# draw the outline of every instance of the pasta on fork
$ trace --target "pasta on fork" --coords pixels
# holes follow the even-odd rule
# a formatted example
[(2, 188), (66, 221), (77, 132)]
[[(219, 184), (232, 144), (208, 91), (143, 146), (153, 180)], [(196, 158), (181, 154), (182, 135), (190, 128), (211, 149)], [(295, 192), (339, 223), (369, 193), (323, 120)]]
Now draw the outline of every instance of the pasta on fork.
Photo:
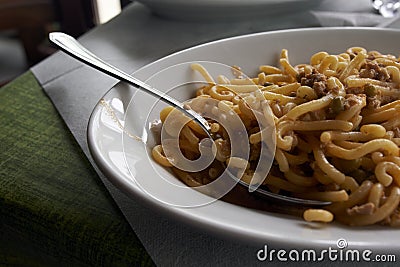
[[(232, 72), (237, 76), (233, 80), (221, 75), (214, 79), (202, 65), (193, 63), (192, 68), (200, 73), (208, 84), (198, 89), (196, 98), (201, 99), (213, 98), (219, 101), (218, 109), (234, 112), (240, 117), (248, 133), (250, 153), (248, 160), (231, 156), (231, 145), (229, 137), (223, 126), (216, 121), (209, 120), (217, 148), (215, 160), (203, 171), (194, 173), (180, 170), (172, 165), (173, 157), (167, 157), (163, 152), (165, 148), (160, 144), (153, 148), (153, 157), (159, 164), (172, 169), (176, 176), (189, 186), (197, 186), (210, 183), (222, 173), (228, 161), (243, 171), (242, 179), (250, 184), (253, 175), (259, 175), (255, 169), (260, 159), (261, 148), (267, 137), (258, 123), (253, 106), (258, 106), (264, 116), (272, 118), (276, 131), (276, 143), (273, 166), (261, 184), (272, 192), (302, 198), (332, 202), (322, 210), (309, 210), (304, 213), (304, 218), (308, 221), (320, 221), (327, 222), (335, 220), (348, 225), (358, 226), (376, 224), (400, 227), (400, 60), (395, 56), (374, 51), (368, 51), (362, 47), (351, 47), (342, 53), (334, 54), (323, 51), (311, 55), (309, 62), (301, 64), (292, 64), (287, 50), (282, 48), (277, 65), (259, 65), (259, 73), (251, 78), (246, 77), (237, 66), (232, 66)], [(189, 159), (196, 159), (199, 155), (199, 143), (205, 136), (195, 123), (187, 123), (179, 135), (180, 150)], [(174, 108), (168, 107), (161, 111), (160, 118), (163, 123)]]

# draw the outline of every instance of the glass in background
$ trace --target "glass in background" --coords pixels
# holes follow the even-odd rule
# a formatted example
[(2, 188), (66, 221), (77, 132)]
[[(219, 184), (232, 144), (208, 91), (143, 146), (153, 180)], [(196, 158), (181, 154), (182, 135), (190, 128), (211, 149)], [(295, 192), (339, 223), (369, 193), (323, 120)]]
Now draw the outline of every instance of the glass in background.
[(374, 9), (384, 17), (388, 17), (388, 18), (396, 16), (399, 10), (400, 6), (400, 1), (398, 0), (372, 0), (372, 5)]

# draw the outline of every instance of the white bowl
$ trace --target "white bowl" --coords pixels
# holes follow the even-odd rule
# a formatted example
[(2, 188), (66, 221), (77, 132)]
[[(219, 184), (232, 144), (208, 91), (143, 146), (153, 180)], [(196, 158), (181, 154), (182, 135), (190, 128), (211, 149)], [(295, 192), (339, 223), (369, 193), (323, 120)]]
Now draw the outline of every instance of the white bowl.
[[(369, 249), (375, 252), (382, 251), (398, 251), (400, 247), (400, 230), (379, 226), (374, 226), (354, 228), (334, 223), (318, 227), (313, 227), (303, 222), (301, 218), (249, 209), (219, 201), (197, 208), (181, 208), (165, 204), (172, 197), (179, 196), (179, 191), (171, 187), (167, 190), (162, 186), (157, 186), (160, 171), (172, 181), (176, 181), (175, 177), (161, 168), (155, 166), (148, 154), (148, 146), (124, 134), (122, 125), (126, 125), (126, 131), (145, 139), (148, 134), (148, 124), (158, 115), (151, 112), (155, 99), (124, 84), (118, 84), (107, 93), (94, 110), (88, 126), (88, 141), (91, 152), (96, 162), (109, 180), (129, 196), (174, 219), (211, 233), (255, 245), (265, 244), (282, 247), (327, 249), (329, 245), (335, 248), (337, 240), (345, 238), (350, 249)], [(293, 64), (307, 62), (312, 54), (322, 50), (332, 53), (339, 53), (352, 46), (362, 46), (369, 50), (377, 50), (383, 53), (400, 54), (400, 31), (396, 30), (371, 28), (314, 28), (268, 32), (235, 37), (197, 46), (168, 56), (146, 66), (134, 74), (138, 79), (147, 80), (161, 90), (167, 90), (171, 86), (187, 80), (189, 76), (187, 71), (172, 66), (183, 62), (204, 60), (220, 62), (229, 65), (240, 65), (244, 72), (250, 75), (256, 73), (259, 65), (266, 64), (275, 64), (282, 47), (288, 49), (290, 59)], [(196, 195), (194, 190), (193, 195), (183, 196), (189, 198)], [(144, 178), (149, 181), (138, 184)], [(134, 115), (128, 113), (134, 109)], [(160, 79), (166, 72), (168, 75)], [(164, 69), (160, 74), (153, 75)]]

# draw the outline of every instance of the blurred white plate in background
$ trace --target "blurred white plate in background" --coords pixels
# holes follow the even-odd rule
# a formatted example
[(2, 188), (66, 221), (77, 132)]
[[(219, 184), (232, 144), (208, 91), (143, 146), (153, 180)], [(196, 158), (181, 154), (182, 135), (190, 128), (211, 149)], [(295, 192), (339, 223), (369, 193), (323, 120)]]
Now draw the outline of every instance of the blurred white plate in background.
[(249, 19), (255, 19), (260, 17), (281, 15), (285, 13), (292, 14), (307, 10), (318, 6), (323, 0), (136, 0), (139, 2), (147, 6), (155, 13), (165, 17), (186, 20), (205, 20), (219, 21), (226, 20)]

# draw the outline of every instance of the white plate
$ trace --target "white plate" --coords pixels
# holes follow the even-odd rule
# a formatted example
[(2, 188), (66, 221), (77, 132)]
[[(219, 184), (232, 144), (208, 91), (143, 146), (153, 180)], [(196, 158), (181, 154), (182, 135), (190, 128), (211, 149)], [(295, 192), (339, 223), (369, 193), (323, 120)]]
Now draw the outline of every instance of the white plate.
[[(155, 99), (142, 93), (138, 93), (128, 85), (118, 84), (108, 92), (93, 111), (88, 128), (88, 141), (91, 152), (96, 162), (110, 181), (135, 200), (140, 201), (152, 208), (182, 222), (215, 234), (256, 245), (268, 244), (282, 247), (327, 249), (329, 245), (335, 248), (337, 240), (343, 238), (347, 240), (349, 248), (360, 249), (370, 249), (376, 251), (400, 250), (400, 230), (378, 226), (352, 228), (334, 223), (317, 227), (305, 223), (299, 218), (258, 211), (237, 206), (220, 201), (198, 208), (179, 208), (161, 203), (178, 192), (172, 188), (169, 192), (162, 187), (155, 187), (150, 183), (159, 176), (160, 168), (153, 168), (148, 158), (148, 147), (140, 142), (131, 138), (126, 134), (122, 135), (122, 124), (127, 123), (130, 134), (146, 137), (149, 122), (158, 115), (147, 111), (156, 103)], [(289, 56), (292, 63), (306, 62), (313, 53), (323, 50), (333, 53), (339, 53), (352, 46), (361, 46), (386, 53), (399, 54), (400, 31), (385, 29), (353, 28), (313, 28), (270, 32), (241, 36), (205, 44), (176, 53), (161, 59), (137, 71), (134, 75), (144, 81), (152, 76), (149, 81), (162, 89), (168, 89), (172, 85), (188, 78), (188, 73), (179, 68), (170, 68), (173, 72), (162, 78), (163, 73), (153, 76), (158, 72), (179, 63), (200, 60), (216, 61), (229, 65), (239, 65), (248, 74), (256, 73), (258, 66), (262, 64), (275, 64), (281, 49), (285, 48), (289, 50)], [(131, 174), (137, 178), (146, 178), (156, 199), (143, 191), (133, 179)], [(128, 114), (129, 122), (123, 122), (126, 111), (135, 111), (134, 116)], [(123, 139), (131, 145), (123, 154)], [(124, 155), (130, 163), (130, 170), (125, 163)], [(174, 177), (170, 176), (171, 181), (177, 181)], [(133, 103), (128, 105), (133, 95)], [(163, 172), (164, 177), (171, 174)], [(159, 83), (162, 79), (166, 83)], [(189, 97), (189, 93), (182, 98)]]
[(136, 0), (147, 6), (153, 11), (158, 14), (165, 17), (186, 20), (215, 20), (248, 19), (256, 19), (260, 17), (272, 16), (280, 15), (284, 13), (292, 14), (313, 8), (319, 5), (323, 0)]

